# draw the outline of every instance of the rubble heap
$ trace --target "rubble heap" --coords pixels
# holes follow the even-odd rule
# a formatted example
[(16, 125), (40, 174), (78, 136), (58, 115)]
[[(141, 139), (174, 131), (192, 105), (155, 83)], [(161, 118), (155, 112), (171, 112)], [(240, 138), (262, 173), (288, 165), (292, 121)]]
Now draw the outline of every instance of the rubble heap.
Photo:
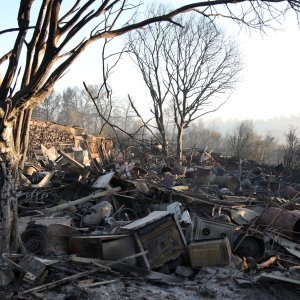
[(75, 147), (52, 149), (41, 143), (42, 155), (27, 163), (18, 192), (19, 214), (19, 227), (22, 244), (22, 254), (3, 254), (0, 269), (0, 299), (21, 299), (48, 298), (66, 299), (66, 295), (75, 298), (92, 299), (104, 297), (108, 299), (130, 299), (134, 298), (153, 299), (194, 299), (205, 298), (228, 299), (248, 297), (257, 299), (285, 297), (292, 298), (299, 296), (300, 272), (300, 237), (299, 184), (285, 182), (280, 170), (269, 173), (259, 166), (245, 168), (239, 162), (229, 171), (210, 154), (202, 153), (201, 159), (186, 165), (180, 165), (163, 157), (147, 158), (147, 165), (142, 165), (136, 160), (129, 162), (113, 162), (105, 147), (97, 147), (98, 155), (86, 148)]
[[(83, 128), (77, 127), (71, 127), (47, 121), (31, 120), (30, 127), (28, 157), (31, 162), (36, 160), (38, 161), (42, 160), (43, 153), (42, 148), (60, 150), (73, 152), (69, 149), (77, 148), (89, 151), (91, 158), (97, 158), (102, 164), (106, 164), (111, 154), (113, 143), (111, 139), (90, 135), (85, 133)], [(103, 157), (104, 153), (107, 157)]]

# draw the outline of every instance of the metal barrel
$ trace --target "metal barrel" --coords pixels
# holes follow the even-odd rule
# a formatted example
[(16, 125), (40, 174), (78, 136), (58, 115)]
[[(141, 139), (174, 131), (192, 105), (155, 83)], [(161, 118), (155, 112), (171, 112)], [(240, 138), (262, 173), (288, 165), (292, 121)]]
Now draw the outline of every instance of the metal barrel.
[(281, 208), (273, 207), (269, 207), (264, 211), (260, 217), (260, 224), (263, 225), (270, 226), (270, 227), (278, 229), (283, 233), (288, 236), (293, 237), (300, 237), (300, 212), (299, 210), (289, 211)]
[(239, 190), (240, 186), (240, 182), (238, 178), (232, 175), (226, 175), (222, 176), (216, 176), (212, 182), (214, 184), (218, 185), (219, 188), (228, 188), (229, 190), (234, 192)]

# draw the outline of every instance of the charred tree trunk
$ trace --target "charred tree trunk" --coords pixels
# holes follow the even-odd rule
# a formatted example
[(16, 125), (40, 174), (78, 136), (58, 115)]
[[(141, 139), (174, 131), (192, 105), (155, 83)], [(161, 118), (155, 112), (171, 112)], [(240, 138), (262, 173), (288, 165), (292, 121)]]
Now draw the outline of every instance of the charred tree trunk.
[(1, 197), (1, 219), (0, 230), (1, 234), (0, 253), (14, 253), (18, 252), (19, 246), (18, 218), (17, 210), (16, 189), (16, 179), (17, 177), (12, 170), (8, 162), (3, 161), (3, 157), (1, 157), (0, 179)]
[(163, 155), (167, 156), (168, 154), (168, 141), (165, 130), (164, 126), (158, 126), (158, 129), (160, 133), (161, 137), (162, 149)]
[(30, 128), (30, 124), (32, 113), (32, 108), (26, 110), (22, 129), (21, 140), (21, 150), (22, 156), (20, 164), (20, 169), (23, 170), (26, 159), (28, 149), (29, 139)]
[(183, 126), (181, 125), (177, 125), (177, 155), (179, 158), (181, 162), (182, 160), (183, 143)]
[(1, 209), (0, 214), (1, 221), (0, 222), (0, 253), (17, 253), (19, 246), (18, 217), (17, 210), (16, 188), (18, 177), (18, 172), (19, 156), (15, 151), (13, 134), (13, 124), (4, 122), (2, 123), (0, 135), (0, 147), (1, 151), (0, 156), (0, 182), (1, 196), (0, 205)]
[(168, 141), (166, 137), (164, 136), (162, 140), (162, 147), (163, 155), (168, 156)]

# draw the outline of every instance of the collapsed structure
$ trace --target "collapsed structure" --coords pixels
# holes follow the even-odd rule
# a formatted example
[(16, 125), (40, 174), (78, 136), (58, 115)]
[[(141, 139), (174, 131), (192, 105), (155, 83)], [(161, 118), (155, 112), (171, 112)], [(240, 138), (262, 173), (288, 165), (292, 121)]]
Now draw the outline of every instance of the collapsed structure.
[(212, 297), (219, 299), (239, 297), (243, 294), (258, 297), (269, 297), (275, 291), (295, 298), (299, 292), (300, 276), (300, 240), (299, 184), (286, 182), (281, 169), (239, 162), (203, 151), (189, 153), (188, 163), (182, 165), (166, 157), (145, 152), (143, 158), (135, 157), (129, 162), (113, 161), (111, 153), (113, 145), (111, 140), (85, 135), (83, 130), (46, 122), (32, 121), (29, 154), (18, 193), (19, 215), (19, 226), (22, 243), (22, 255), (3, 254), (3, 263), (0, 268), (1, 297), (30, 299), (40, 293), (59, 292), (60, 286), (72, 283), (88, 298), (92, 299), (96, 294), (90, 291), (98, 287), (97, 293), (103, 293), (105, 286), (114, 285), (118, 288), (118, 281), (134, 277), (154, 285), (167, 285), (172, 293), (172, 286), (181, 287), (180, 295), (191, 298)]

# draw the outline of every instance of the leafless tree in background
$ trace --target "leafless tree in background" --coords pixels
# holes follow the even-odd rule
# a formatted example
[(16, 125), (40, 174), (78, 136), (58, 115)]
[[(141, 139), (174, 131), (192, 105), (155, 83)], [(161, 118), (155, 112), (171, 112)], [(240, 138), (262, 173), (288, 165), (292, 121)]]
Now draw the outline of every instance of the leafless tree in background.
[(218, 102), (216, 97), (220, 95), (227, 98), (226, 94), (232, 90), (237, 80), (241, 68), (241, 64), (236, 45), (211, 23), (203, 17), (192, 16), (188, 18), (176, 18), (175, 21), (184, 26), (182, 27), (171, 24), (164, 25), (159, 23), (150, 26), (145, 30), (140, 30), (131, 35), (129, 45), (140, 71), (152, 97), (152, 106), (151, 110), (156, 120), (157, 128), (161, 135), (164, 150), (167, 142), (167, 136), (164, 117), (164, 110), (167, 99), (172, 101), (173, 114), (177, 132), (177, 156), (182, 159), (183, 131), (192, 122), (204, 115), (217, 110), (225, 101)]
[(33, 108), (32, 118), (41, 120), (48, 121), (56, 122), (58, 117), (62, 102), (62, 97), (60, 93), (53, 91), (52, 91), (50, 95), (37, 107)]
[[(183, 133), (184, 129), (188, 127), (190, 123), (207, 114), (215, 111), (226, 102), (228, 95), (234, 87), (241, 69), (241, 63), (236, 45), (218, 29), (214, 25), (202, 18), (202, 19), (191, 17), (185, 22), (179, 19), (179, 23), (184, 24), (184, 29), (174, 25), (172, 34), (168, 34), (163, 48), (166, 65), (167, 77), (166, 81), (169, 86), (169, 91), (172, 98), (174, 113), (174, 119), (177, 130), (177, 155), (182, 159)], [(218, 96), (222, 96), (221, 103), (217, 101)]]
[(253, 133), (252, 141), (253, 145), (253, 151), (252, 155), (247, 158), (254, 160), (258, 162), (265, 163), (267, 162), (270, 156), (272, 150), (274, 150), (275, 142), (275, 137), (272, 136), (271, 132), (269, 132), (264, 136), (259, 135), (254, 132)]
[[(49, 96), (55, 83), (64, 74), (67, 69), (86, 48), (97, 40), (112, 38), (155, 22), (166, 21), (170, 23), (175, 15), (195, 9), (199, 9), (199, 13), (214, 19), (219, 14), (217, 10), (222, 4), (227, 11), (227, 16), (238, 22), (249, 26), (262, 28), (262, 26), (267, 25), (267, 21), (278, 17), (287, 11), (281, 7), (283, 2), (287, 7), (299, 13), (299, 0), (281, 1), (277, 10), (278, 1), (218, 1), (202, 1), (185, 5), (166, 14), (129, 24), (132, 17), (132, 12), (135, 8), (134, 1), (126, 0), (75, 0), (71, 1), (55, 0), (44, 0), (37, 2), (33, 0), (19, 0), (18, 27), (0, 30), (0, 36), (12, 32), (16, 32), (15, 41), (10, 50), (0, 55), (0, 64), (7, 66), (0, 86), (0, 113), (1, 121), (0, 128), (1, 202), (0, 252), (10, 252), (17, 251), (19, 238), (18, 229), (16, 190), (18, 174), (18, 168), (24, 161), (28, 146), (29, 126), (32, 110), (35, 106)], [(24, 66), (21, 71), (19, 64), (23, 64), (21, 57), (25, 57)], [(39, 12), (35, 18), (30, 15), (35, 11)], [(233, 11), (230, 6), (237, 7)]]
[(238, 159), (244, 159), (248, 158), (252, 155), (253, 151), (253, 140), (254, 126), (252, 121), (248, 120), (243, 120), (237, 125), (232, 134), (228, 134), (228, 142), (234, 157)]
[[(98, 134), (103, 124), (103, 120), (99, 116), (87, 92), (82, 88), (69, 86), (60, 93), (53, 91), (41, 104), (34, 108), (33, 113), (33, 118), (35, 119), (54, 122), (70, 126), (79, 126), (85, 129), (86, 132), (90, 134)], [(108, 116), (109, 108), (109, 100), (104, 89), (98, 95), (99, 85), (89, 85), (89, 90), (94, 94), (98, 94), (95, 100), (96, 100), (98, 107), (104, 115)], [(112, 102), (114, 112), (112, 117), (118, 121), (120, 118), (119, 110), (122, 108), (117, 104), (114, 98)]]
[(192, 123), (186, 131), (184, 146), (187, 147), (191, 148), (195, 145), (200, 148), (203, 149), (207, 147), (210, 151), (213, 150), (214, 152), (218, 152), (222, 141), (222, 135), (218, 130), (214, 124), (211, 124), (209, 127), (205, 126), (201, 120), (197, 122)]
[(284, 165), (287, 170), (290, 170), (294, 168), (298, 165), (299, 165), (300, 151), (300, 141), (297, 135), (297, 130), (294, 126), (290, 126), (289, 132), (285, 135), (286, 140), (286, 144), (283, 148), (284, 154), (283, 158), (284, 160)]
[[(160, 138), (164, 154), (167, 154), (167, 149), (168, 141), (165, 123), (164, 104), (166, 102), (168, 94), (168, 88), (165, 88), (164, 82), (164, 78), (161, 72), (164, 65), (164, 59), (162, 56), (162, 46), (170, 28), (159, 23), (155, 23), (148, 27), (144, 30), (140, 30), (130, 34), (128, 42), (129, 51), (133, 54), (133, 59), (136, 63), (143, 77), (143, 79), (150, 93), (153, 102), (150, 109), (155, 118), (157, 129), (160, 135), (161, 139)], [(149, 12), (149, 15), (154, 15), (158, 10), (165, 11), (165, 7), (159, 6), (156, 11), (153, 6)]]

